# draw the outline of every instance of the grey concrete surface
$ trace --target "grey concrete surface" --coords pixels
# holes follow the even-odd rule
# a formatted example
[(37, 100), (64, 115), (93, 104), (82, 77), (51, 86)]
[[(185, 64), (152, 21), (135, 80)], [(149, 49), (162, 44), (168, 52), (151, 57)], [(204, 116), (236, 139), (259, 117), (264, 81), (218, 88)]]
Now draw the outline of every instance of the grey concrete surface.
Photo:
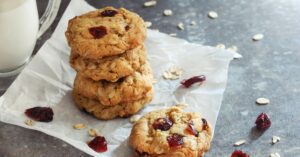
[[(205, 157), (229, 157), (233, 150), (240, 149), (246, 152), (252, 157), (268, 157), (270, 153), (277, 152), (284, 157), (300, 157), (300, 51), (300, 0), (294, 0), (199, 0), (158, 0), (158, 6), (145, 9), (142, 5), (146, 0), (88, 0), (89, 3), (99, 8), (109, 5), (118, 7), (122, 6), (139, 13), (144, 19), (153, 23), (152, 28), (156, 28), (165, 33), (177, 33), (179, 37), (192, 42), (214, 46), (222, 42), (227, 46), (236, 45), (243, 58), (232, 61), (230, 66), (228, 84), (218, 119), (211, 149)], [(87, 155), (62, 141), (39, 132), (26, 129), (0, 122), (0, 157), (87, 157)], [(272, 126), (265, 133), (260, 133), (253, 129), (255, 118), (260, 112), (266, 112), (271, 116)], [(54, 24), (38, 41), (35, 51), (49, 38), (67, 5), (70, 0), (64, 0)], [(259, 97), (268, 97), (272, 102), (268, 105), (262, 106), (256, 105), (255, 100)], [(252, 42), (252, 36), (260, 32), (266, 36), (262, 41)], [(233, 142), (245, 138), (248, 142), (244, 145), (237, 148), (233, 147)], [(207, 17), (207, 13), (212, 10), (220, 14), (218, 19), (212, 20)], [(165, 18), (162, 14), (164, 9), (172, 9), (175, 15)], [(280, 136), (282, 140), (277, 144), (271, 146), (271, 139), (273, 135)], [(0, 87), (7, 87), (14, 78), (0, 81)], [(182, 21), (186, 26), (184, 31), (177, 30), (176, 24)], [(44, 10), (46, 1), (38, 1), (39, 9)], [(188, 25), (192, 21), (197, 21), (195, 26)]]

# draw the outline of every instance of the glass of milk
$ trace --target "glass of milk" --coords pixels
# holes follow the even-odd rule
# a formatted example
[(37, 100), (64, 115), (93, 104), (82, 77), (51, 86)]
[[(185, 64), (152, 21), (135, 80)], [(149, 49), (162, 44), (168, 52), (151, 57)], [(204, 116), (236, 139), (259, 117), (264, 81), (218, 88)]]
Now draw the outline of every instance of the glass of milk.
[(57, 14), (61, 0), (49, 0), (48, 5), (42, 17), (39, 20), (37, 7), (36, 0), (0, 0), (0, 77), (5, 77), (14, 75), (20, 72), (29, 60), (30, 60), (37, 38), (39, 38), (52, 23), (54, 20)]

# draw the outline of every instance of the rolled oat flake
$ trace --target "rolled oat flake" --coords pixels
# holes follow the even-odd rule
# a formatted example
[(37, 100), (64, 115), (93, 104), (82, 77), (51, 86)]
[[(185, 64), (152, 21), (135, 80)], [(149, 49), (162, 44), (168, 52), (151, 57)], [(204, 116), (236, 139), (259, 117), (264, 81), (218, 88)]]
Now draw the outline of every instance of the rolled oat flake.
[(256, 101), (257, 104), (261, 105), (265, 105), (270, 103), (270, 100), (266, 98), (260, 97), (262, 98), (258, 98)]

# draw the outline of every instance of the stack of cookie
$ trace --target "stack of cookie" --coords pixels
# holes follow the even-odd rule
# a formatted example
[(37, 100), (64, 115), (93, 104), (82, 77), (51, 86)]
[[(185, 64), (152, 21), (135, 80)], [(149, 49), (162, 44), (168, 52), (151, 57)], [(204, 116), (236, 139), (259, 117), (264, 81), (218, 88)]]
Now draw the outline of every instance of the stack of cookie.
[(111, 119), (117, 117), (127, 117), (137, 112), (146, 104), (151, 101), (153, 94), (152, 79), (153, 81), (152, 71), (147, 59), (145, 48), (143, 44), (146, 34), (146, 28), (143, 20), (138, 15), (123, 8), (117, 9), (111, 7), (108, 7), (77, 16), (69, 21), (68, 28), (66, 32), (66, 37), (71, 48), (70, 65), (78, 72), (74, 81), (73, 98), (78, 107), (92, 114), (99, 119)]

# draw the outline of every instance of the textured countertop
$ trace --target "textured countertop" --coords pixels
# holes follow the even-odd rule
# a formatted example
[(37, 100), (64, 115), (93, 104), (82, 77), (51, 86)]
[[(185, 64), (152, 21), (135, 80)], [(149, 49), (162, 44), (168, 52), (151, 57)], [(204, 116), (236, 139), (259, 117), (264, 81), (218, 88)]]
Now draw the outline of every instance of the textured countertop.
[[(232, 61), (230, 65), (228, 84), (224, 97), (217, 123), (211, 150), (205, 157), (229, 157), (233, 150), (240, 149), (246, 152), (252, 157), (268, 157), (270, 153), (276, 152), (285, 157), (300, 157), (300, 51), (300, 0), (294, 0), (220, 0), (158, 0), (157, 6), (149, 8), (143, 8), (144, 0), (87, 0), (91, 4), (100, 8), (108, 5), (125, 7), (138, 13), (147, 21), (152, 21), (152, 28), (167, 33), (175, 33), (180, 37), (192, 42), (214, 46), (220, 43), (230, 46), (234, 45), (238, 47), (238, 52), (242, 54), (243, 58)], [(0, 157), (61, 157), (87, 157), (87, 155), (62, 141), (39, 132), (5, 124), (0, 122)], [(260, 112), (266, 112), (271, 116), (272, 126), (266, 132), (260, 133), (253, 129), (255, 119)], [(38, 40), (35, 52), (50, 37), (70, 0), (63, 0), (58, 16), (47, 32)], [(259, 97), (266, 97), (272, 100), (270, 104), (263, 106), (256, 105), (255, 100)], [(245, 138), (248, 142), (244, 145), (237, 148), (233, 147), (233, 142)], [(264, 39), (257, 42), (252, 42), (252, 36), (258, 33), (264, 34)], [(219, 18), (212, 20), (206, 16), (209, 11), (217, 11)], [(0, 87), (8, 86), (14, 77), (0, 80)], [(164, 17), (162, 13), (164, 9), (173, 9), (174, 16)], [(273, 135), (281, 137), (281, 141), (274, 145), (270, 144)], [(185, 25), (185, 31), (178, 30), (176, 25), (182, 21)], [(38, 6), (41, 11), (46, 7), (45, 1), (38, 1)], [(191, 21), (196, 21), (196, 26), (190, 25)]]

